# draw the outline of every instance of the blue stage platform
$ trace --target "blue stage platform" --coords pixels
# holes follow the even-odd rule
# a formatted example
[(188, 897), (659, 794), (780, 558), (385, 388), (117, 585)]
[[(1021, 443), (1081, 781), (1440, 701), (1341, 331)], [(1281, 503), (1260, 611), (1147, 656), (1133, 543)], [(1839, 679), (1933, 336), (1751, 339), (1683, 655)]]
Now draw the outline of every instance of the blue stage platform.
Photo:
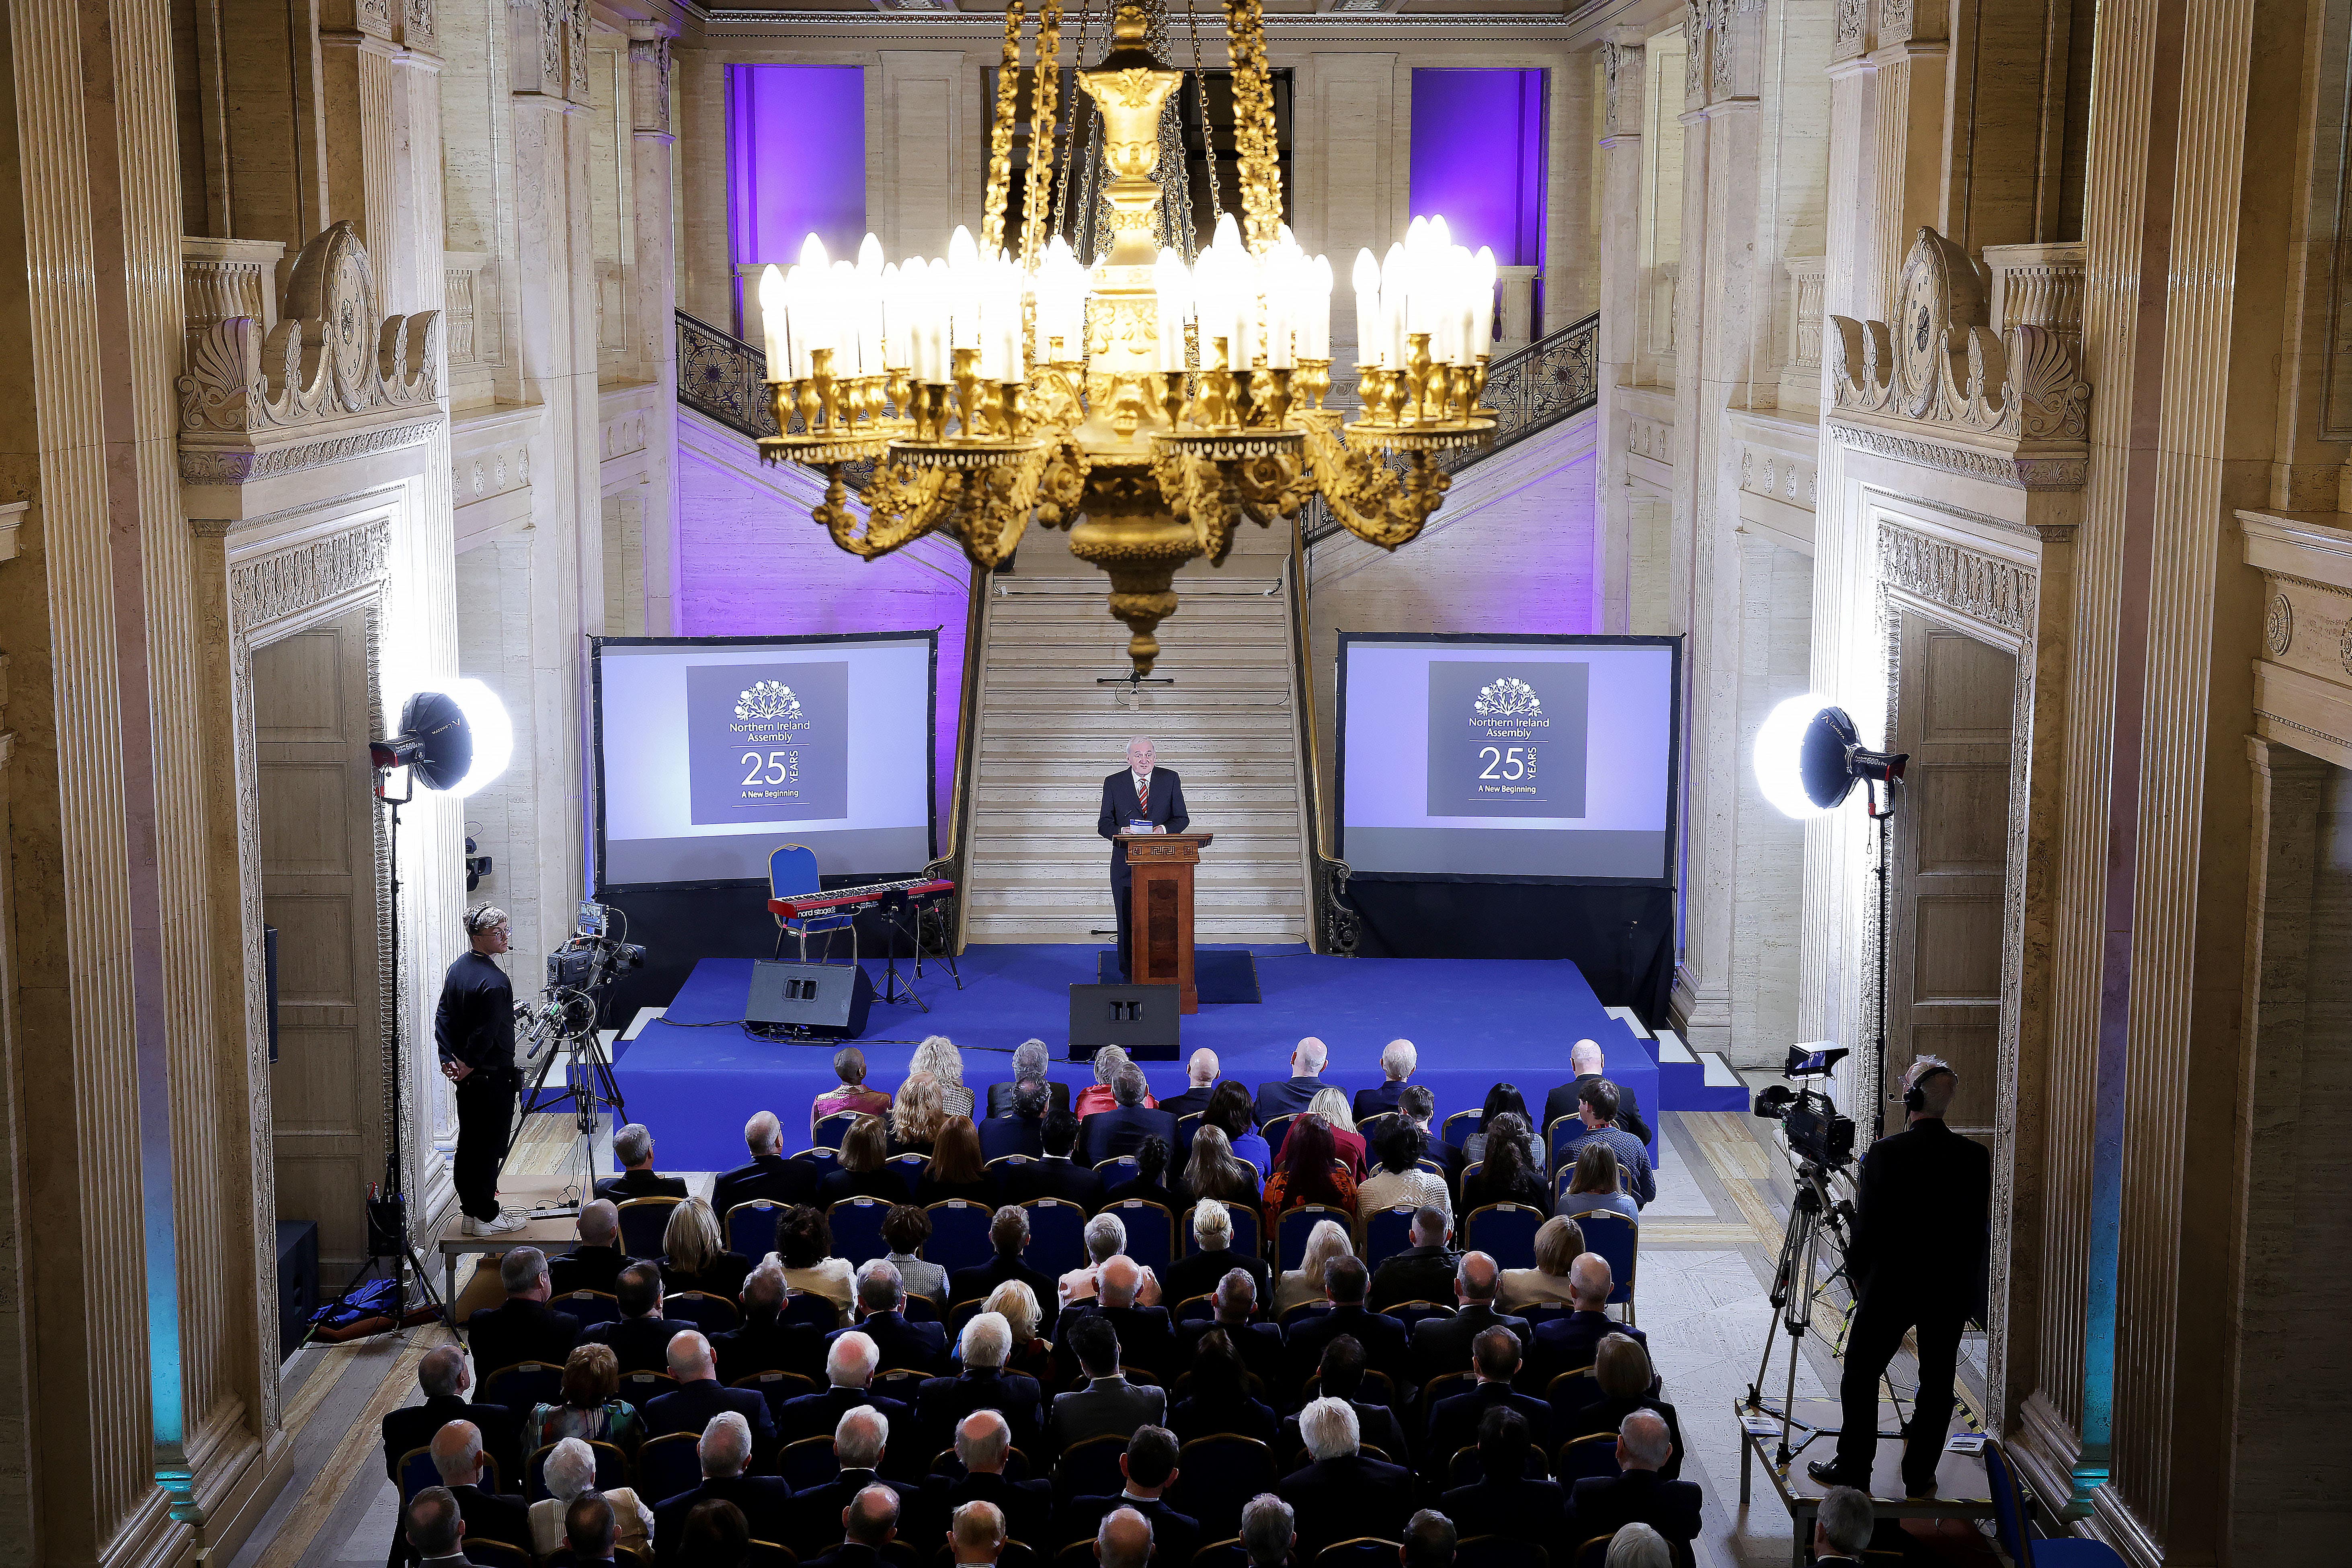
[[(1568, 1048), (1586, 1036), (1603, 1045), (1611, 1076), (1635, 1089), (1643, 1110), (1684, 1108), (1662, 1102), (1659, 1068), (1643, 1041), (1605, 1010), (1572, 962), (1355, 958), (1312, 954), (1301, 946), (1251, 946), (1264, 998), (1259, 1004), (1207, 1005), (1182, 1022), (1182, 1057), (1203, 1046), (1218, 1052), (1223, 1075), (1252, 1085), (1286, 1075), (1288, 1053), (1301, 1036), (1317, 1035), (1331, 1048), (1326, 1079), (1352, 1091), (1380, 1082), (1379, 1052), (1400, 1036), (1418, 1047), (1417, 1080), (1432, 1088), (1440, 1115), (1478, 1106), (1496, 1080), (1516, 1084), (1539, 1115), (1544, 1093), (1569, 1079)], [(729, 1169), (743, 1161), (742, 1124), (757, 1110), (772, 1110), (785, 1121), (790, 1142), (814, 1096), (831, 1087), (834, 1043), (792, 1044), (757, 1038), (740, 1027), (752, 962), (712, 957), (698, 963), (666, 1013), (621, 1047), (615, 1068), (629, 1117), (655, 1131), (662, 1169)], [(929, 1033), (943, 1034), (962, 1048), (966, 1084), (980, 1086), (1009, 1077), (1008, 1052), (1034, 1035), (1054, 1048), (1054, 1077), (1078, 1086), (1093, 1081), (1088, 1065), (1064, 1061), (1070, 984), (1094, 982), (1097, 948), (1074, 944), (971, 946), (960, 959), (964, 988), (928, 963), (920, 990), (931, 1011), (876, 1001), (862, 1046), (872, 1082), (891, 1089), (902, 1079), (915, 1045)], [(1182, 1060), (1143, 1064), (1156, 1095), (1182, 1091), (1187, 1077)]]

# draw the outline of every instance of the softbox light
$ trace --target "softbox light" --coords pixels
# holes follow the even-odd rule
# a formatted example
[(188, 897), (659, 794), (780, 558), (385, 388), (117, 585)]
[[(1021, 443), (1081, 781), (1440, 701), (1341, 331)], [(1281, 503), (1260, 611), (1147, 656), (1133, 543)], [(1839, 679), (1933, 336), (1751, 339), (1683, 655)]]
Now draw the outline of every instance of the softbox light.
[(463, 797), (476, 792), (503, 772), (511, 756), (511, 723), (497, 696), (478, 679), (461, 678), (446, 683), (446, 689), (418, 690), (402, 703), (398, 732), (392, 738), (370, 743), (371, 761), (379, 771), (407, 767), (416, 783), (426, 789)]
[(1871, 751), (1862, 744), (1856, 725), (1845, 711), (1817, 694), (1808, 694), (1786, 700), (1776, 707), (1759, 730), (1754, 754), (1758, 783), (1767, 800), (1790, 817), (1803, 818), (1825, 814), (1843, 803), (1856, 783), (1866, 779), (1883, 782), (1901, 777), (1907, 756)]

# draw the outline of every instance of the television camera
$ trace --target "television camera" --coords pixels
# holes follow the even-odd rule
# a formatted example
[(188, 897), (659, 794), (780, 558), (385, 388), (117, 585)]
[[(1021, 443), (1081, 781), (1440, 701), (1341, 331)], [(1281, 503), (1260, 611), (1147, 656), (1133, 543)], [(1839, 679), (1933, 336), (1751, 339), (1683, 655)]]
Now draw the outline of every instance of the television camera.
[[(1781, 1074), (1800, 1085), (1773, 1084), (1755, 1096), (1753, 1114), (1780, 1122), (1789, 1151), (1796, 1164), (1797, 1184), (1769, 1296), (1774, 1314), (1755, 1380), (1750, 1383), (1743, 1410), (1748, 1414), (1778, 1417), (1781, 1430), (1777, 1461), (1785, 1467), (1792, 1454), (1791, 1431), (1802, 1426), (1809, 1442), (1814, 1429), (1794, 1418), (1796, 1366), (1802, 1338), (1811, 1327), (1814, 1302), (1843, 1273), (1854, 1215), (1851, 1202), (1832, 1194), (1831, 1178), (1845, 1174), (1853, 1164), (1856, 1129), (1853, 1120), (1840, 1113), (1826, 1087), (1838, 1064), (1849, 1055), (1847, 1048), (1801, 1044), (1791, 1047)], [(1790, 1345), (1787, 1382), (1780, 1410), (1771, 1410), (1762, 1393), (1778, 1338), (1785, 1334)]]
[(1852, 1162), (1856, 1132), (1855, 1122), (1840, 1113), (1825, 1088), (1811, 1087), (1814, 1081), (1825, 1086), (1838, 1064), (1850, 1054), (1843, 1047), (1810, 1049), (1801, 1044), (1791, 1047), (1781, 1076), (1801, 1081), (1796, 1089), (1784, 1083), (1769, 1086), (1756, 1096), (1752, 1109), (1756, 1116), (1780, 1121), (1790, 1150), (1801, 1164), (1811, 1163), (1828, 1173), (1842, 1170)]

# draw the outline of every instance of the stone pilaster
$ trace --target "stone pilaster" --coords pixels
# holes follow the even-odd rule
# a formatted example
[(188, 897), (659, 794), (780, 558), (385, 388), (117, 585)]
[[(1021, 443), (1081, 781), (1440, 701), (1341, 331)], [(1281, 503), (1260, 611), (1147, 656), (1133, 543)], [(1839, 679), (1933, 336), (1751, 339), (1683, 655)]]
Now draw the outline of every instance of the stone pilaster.
[(1628, 629), (1631, 500), (1626, 482), (1627, 416), (1617, 390), (1634, 382), (1643, 303), (1639, 226), (1644, 113), (1645, 51), (1640, 32), (1622, 28), (1601, 44), (1597, 67), (1602, 80), (1603, 110), (1595, 172), (1601, 192), (1598, 258), (1600, 300), (1595, 530), (1593, 629), (1621, 634)]
[(670, 39), (647, 25), (632, 26), (629, 51), (635, 251), (640, 362), (656, 387), (646, 411), (647, 481), (643, 521), (645, 625), (648, 636), (677, 632), (675, 605), (677, 508), (675, 450), (677, 364), (674, 318), (677, 301), (673, 237), (675, 135), (671, 128)]

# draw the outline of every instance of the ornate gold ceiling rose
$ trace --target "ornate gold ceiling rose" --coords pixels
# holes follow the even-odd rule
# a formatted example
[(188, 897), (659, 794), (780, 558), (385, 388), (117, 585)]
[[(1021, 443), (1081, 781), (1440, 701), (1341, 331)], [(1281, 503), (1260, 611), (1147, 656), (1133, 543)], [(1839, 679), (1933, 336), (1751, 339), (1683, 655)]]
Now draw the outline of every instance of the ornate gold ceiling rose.
[[(1108, 54), (1077, 79), (1100, 112), (1110, 245), (1088, 269), (1058, 235), (1045, 240), (1054, 137), (1031, 164), (1019, 259), (1003, 249), (1022, 49), (1023, 0), (1008, 11), (981, 243), (959, 226), (944, 258), (887, 265), (870, 234), (855, 262), (830, 259), (814, 235), (789, 274), (769, 266), (759, 284), (778, 435), (760, 441), (764, 460), (795, 460), (826, 473), (826, 498), (813, 512), (841, 548), (870, 559), (937, 530), (951, 533), (983, 571), (1011, 555), (1030, 519), (1070, 529), (1070, 550), (1109, 576), (1108, 611), (1131, 630), (1127, 650), (1139, 675), (1153, 668), (1159, 623), (1179, 608), (1172, 576), (1189, 560), (1223, 563), (1240, 519), (1289, 524), (1314, 493), (1360, 538), (1391, 550), (1415, 537), (1449, 483), (1431, 455), (1490, 442), (1496, 421), (1480, 405), (1491, 340), (1495, 258), (1452, 244), (1442, 218), (1419, 219), (1381, 262), (1361, 251), (1354, 267), (1362, 411), (1351, 424), (1323, 404), (1330, 386), (1328, 261), (1304, 254), (1282, 222), (1276, 136), (1259, 0), (1227, 0), (1244, 220), (1224, 214), (1194, 267), (1158, 245), (1160, 124), (1163, 105), (1182, 79), (1150, 55), (1142, 5), (1120, 3)], [(1049, 3), (1037, 28), (1037, 124), (1050, 127), (1062, 14)], [(873, 461), (862, 519), (849, 507), (844, 468)], [(1385, 466), (1389, 450), (1410, 457), (1402, 476)]]

